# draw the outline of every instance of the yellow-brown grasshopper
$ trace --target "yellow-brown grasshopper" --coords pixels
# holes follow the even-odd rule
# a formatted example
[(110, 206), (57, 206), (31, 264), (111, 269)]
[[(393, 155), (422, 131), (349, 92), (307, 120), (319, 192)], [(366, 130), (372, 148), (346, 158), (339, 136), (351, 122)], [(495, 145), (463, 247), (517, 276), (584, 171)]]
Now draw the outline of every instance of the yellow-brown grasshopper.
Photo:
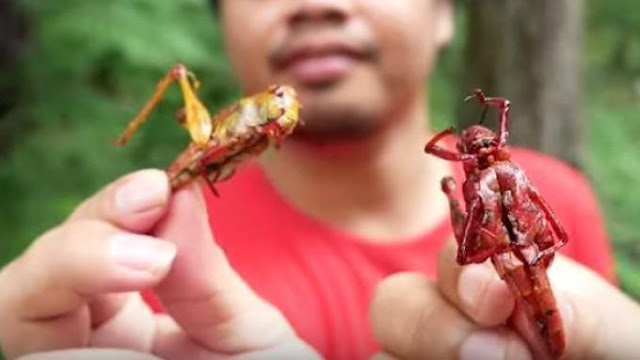
[(199, 84), (194, 74), (181, 64), (175, 64), (164, 78), (160, 80), (152, 97), (128, 125), (116, 142), (117, 145), (124, 145), (146, 120), (153, 109), (161, 100), (168, 87), (174, 82), (179, 83), (184, 101), (184, 108), (179, 111), (178, 121), (189, 133), (192, 141), (187, 147), (170, 165), (166, 170), (173, 190), (190, 182), (199, 176), (203, 177), (216, 195), (214, 184), (225, 180), (232, 176), (236, 168), (242, 161), (261, 154), (272, 145), (277, 145), (292, 132), (299, 122), (299, 111), (301, 107), (296, 92), (292, 87), (284, 85), (273, 85), (264, 91), (241, 99), (218, 112), (212, 117), (197, 96), (195, 92)]

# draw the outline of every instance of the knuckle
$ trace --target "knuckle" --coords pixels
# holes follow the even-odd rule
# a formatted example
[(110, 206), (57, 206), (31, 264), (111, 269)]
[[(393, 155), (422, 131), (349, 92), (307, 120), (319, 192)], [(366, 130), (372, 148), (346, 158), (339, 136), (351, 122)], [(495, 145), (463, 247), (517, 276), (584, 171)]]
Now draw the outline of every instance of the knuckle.
[(58, 225), (46, 231), (32, 242), (23, 253), (12, 262), (8, 267), (11, 266), (12, 274), (8, 277), (9, 281), (20, 281), (24, 272), (39, 268), (43, 262), (43, 257), (50, 257), (52, 248), (54, 251), (58, 246), (57, 241), (65, 231), (65, 225)]
[(420, 292), (422, 296), (425, 291), (430, 292), (430, 282), (423, 276), (416, 273), (399, 273), (390, 276), (380, 282), (376, 287), (374, 291), (371, 303), (371, 316), (375, 324), (382, 324), (385, 319), (389, 319), (389, 311), (393, 312), (402, 311), (402, 305), (408, 305), (412, 293)]
[(65, 226), (64, 231), (63, 238), (67, 239), (76, 238), (80, 237), (81, 238), (98, 233), (103, 233), (108, 231), (112, 229), (111, 225), (105, 221), (96, 219), (80, 219), (70, 223)]
[(403, 272), (401, 273), (393, 274), (381, 281), (377, 286), (373, 297), (379, 297), (384, 298), (385, 294), (405, 291), (408, 289), (415, 288), (418, 286), (423, 287), (428, 281), (423, 275), (411, 272)]
[(92, 261), (83, 259), (92, 252), (90, 249), (98, 245), (100, 241), (88, 241), (100, 239), (113, 230), (107, 223), (96, 220), (85, 219), (62, 224), (50, 229), (35, 240), (24, 253), (15, 262), (13, 274), (9, 278), (14, 282), (22, 281), (26, 277), (34, 278), (51, 279), (76, 266), (80, 262)]
[(88, 238), (94, 238), (109, 231), (111, 226), (102, 221), (90, 219), (79, 219), (79, 220), (63, 224), (51, 229), (38, 238), (30, 247), (25, 255), (30, 258), (35, 258), (40, 262), (43, 256), (51, 259), (51, 254), (58, 254), (60, 258), (69, 251), (83, 246), (87, 246), (90, 242), (84, 241)]
[(54, 245), (57, 245), (58, 239), (64, 238), (66, 232), (67, 226), (63, 224), (64, 225), (58, 225), (48, 230), (41, 235), (34, 241), (32, 243), (26, 251), (25, 255), (30, 256), (35, 253), (40, 253), (43, 247), (48, 247), (50, 243), (54, 243)]
[(48, 303), (57, 296), (59, 291), (70, 274), (70, 268), (74, 268), (78, 254), (76, 248), (80, 248), (92, 242), (84, 241), (86, 238), (99, 236), (101, 232), (108, 231), (109, 227), (106, 223), (95, 220), (80, 220), (71, 222), (66, 222), (50, 228), (35, 239), (22, 254), (0, 269), (0, 346), (6, 355), (14, 355), (19, 353), (27, 341), (22, 334), (24, 321), (33, 319), (38, 316), (38, 308), (42, 306), (49, 307)]
[(76, 207), (72, 213), (67, 217), (66, 222), (70, 222), (86, 217), (94, 217), (98, 213), (97, 209), (102, 208), (100, 203), (104, 200), (101, 200), (103, 197), (97, 194), (87, 199), (86, 199)]
[(107, 218), (109, 215), (110, 211), (109, 211), (112, 194), (114, 191), (116, 183), (112, 183), (82, 201), (64, 221), (69, 222), (86, 218)]

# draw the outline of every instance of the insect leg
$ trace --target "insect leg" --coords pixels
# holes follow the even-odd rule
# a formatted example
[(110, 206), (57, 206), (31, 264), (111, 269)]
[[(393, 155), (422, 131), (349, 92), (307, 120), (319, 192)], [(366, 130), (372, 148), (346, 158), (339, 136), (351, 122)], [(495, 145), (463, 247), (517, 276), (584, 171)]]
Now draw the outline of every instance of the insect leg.
[(476, 254), (473, 254), (470, 248), (477, 247), (477, 244), (471, 243), (476, 240), (481, 226), (482, 207), (480, 199), (474, 199), (468, 209), (468, 213), (464, 223), (463, 231), (461, 236), (458, 240), (459, 245), (457, 257), (457, 262), (461, 265), (467, 264), (478, 261)]
[(154, 92), (151, 98), (144, 106), (132, 121), (127, 126), (120, 136), (116, 141), (116, 144), (120, 146), (125, 144), (131, 137), (146, 121), (150, 113), (157, 105), (161, 101), (164, 94), (170, 85), (177, 79), (178, 76), (175, 65), (158, 83)]
[(198, 168), (201, 176), (204, 181), (208, 186), (211, 192), (218, 198), (220, 198), (219, 192), (217, 190), (214, 185), (213, 181), (209, 179), (207, 171), (206, 163), (200, 159), (198, 162)]
[[(498, 244), (497, 236), (489, 230), (481, 226), (475, 228), (466, 223), (467, 215), (462, 209), (458, 200), (453, 193), (455, 189), (456, 184), (454, 179), (450, 177), (444, 177), (441, 183), (442, 189), (449, 201), (451, 221), (455, 236), (460, 249), (464, 248), (464, 253), (459, 256), (461, 262), (466, 263), (479, 263), (483, 262), (490, 256), (495, 253), (497, 248), (494, 246), (487, 246), (482, 242), (482, 238), (478, 238), (478, 242), (473, 245), (473, 250), (469, 250), (471, 239), (469, 239), (477, 230), (481, 236), (487, 239), (491, 239), (494, 244)], [(474, 213), (480, 212), (473, 209), (473, 204), (469, 212)], [(470, 228), (466, 236), (464, 230)], [(466, 245), (462, 246), (463, 242)]]
[(499, 244), (499, 238), (493, 232), (481, 226), (479, 229), (480, 236), (478, 237), (478, 241), (476, 245), (477, 248), (470, 252), (467, 249), (466, 257), (462, 260), (461, 264), (480, 263), (484, 262), (489, 257), (508, 249), (508, 244)]
[(195, 90), (200, 86), (194, 74), (190, 72), (182, 65), (177, 65), (173, 68), (176, 75), (176, 79), (179, 83), (185, 104), (184, 111), (184, 126), (188, 131), (193, 141), (198, 145), (205, 146), (210, 138), (213, 128), (212, 120), (208, 111), (196, 95)]
[(183, 119), (179, 119), (188, 130), (192, 138), (196, 143), (201, 145), (206, 143), (209, 139), (212, 129), (211, 119), (209, 114), (195, 94), (194, 87), (198, 87), (194, 76), (188, 72), (185, 66), (181, 64), (177, 64), (172, 67), (165, 76), (157, 84), (156, 89), (151, 98), (131, 122), (116, 141), (116, 145), (124, 145), (131, 137), (146, 121), (150, 113), (162, 99), (169, 86), (175, 81), (179, 82), (183, 96), (185, 104), (183, 115)]
[(545, 249), (538, 254), (538, 259), (544, 258), (555, 252), (564, 246), (568, 241), (568, 236), (564, 228), (561, 224), (559, 220), (551, 208), (548, 204), (539, 194), (535, 189), (529, 189), (528, 193), (532, 200), (539, 205), (542, 210), (546, 216), (551, 225), (551, 226), (558, 237), (559, 241), (555, 242), (552, 246)]
[(220, 194), (219, 193), (213, 184), (206, 176), (206, 174), (203, 174), (204, 181), (206, 182), (211, 192), (218, 198), (220, 198)]
[(453, 178), (448, 176), (442, 179), (441, 184), (442, 190), (447, 197), (449, 203), (451, 220), (452, 225), (456, 239), (459, 246), (462, 242), (464, 229), (465, 220), (467, 216), (465, 212), (462, 209), (458, 200), (455, 196), (453, 192), (455, 191), (456, 183)]
[(437, 142), (443, 138), (453, 133), (454, 129), (453, 126), (442, 131), (434, 136), (425, 146), (424, 151), (446, 160), (453, 161), (463, 161), (463, 156), (456, 152), (450, 151), (441, 147), (436, 145)]
[(472, 98), (476, 98), (481, 105), (486, 106), (491, 106), (496, 107), (500, 110), (499, 121), (499, 130), (498, 134), (499, 144), (500, 148), (506, 144), (510, 129), (509, 118), (510, 103), (507, 99), (495, 97), (486, 97), (480, 89), (475, 89), (472, 94), (465, 99), (465, 102)]

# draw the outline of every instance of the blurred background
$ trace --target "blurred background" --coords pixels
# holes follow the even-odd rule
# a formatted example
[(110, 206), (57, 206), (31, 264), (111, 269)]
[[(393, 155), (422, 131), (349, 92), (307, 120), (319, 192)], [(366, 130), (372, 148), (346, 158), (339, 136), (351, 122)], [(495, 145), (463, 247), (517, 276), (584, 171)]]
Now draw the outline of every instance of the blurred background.
[[(157, 82), (175, 62), (185, 62), (202, 80), (201, 94), (211, 109), (217, 109), (241, 95), (224, 56), (218, 26), (206, 0), (149, 0), (107, 1), (91, 0), (39, 1), (0, 0), (0, 266), (19, 254), (37, 235), (64, 219), (80, 201), (121, 174), (143, 167), (165, 167), (188, 142), (187, 133), (178, 127), (173, 116), (180, 105), (179, 91), (173, 89), (145, 127), (127, 147), (115, 148), (112, 142), (151, 94)], [(460, 102), (469, 89), (480, 86), (489, 94), (509, 97), (513, 104), (513, 143), (534, 148), (566, 160), (586, 175), (596, 188), (614, 245), (618, 275), (625, 291), (640, 300), (640, 200), (640, 2), (636, 0), (458, 0), (456, 41), (442, 53), (431, 86), (432, 125), (439, 129), (448, 124), (462, 125), (478, 120)]]

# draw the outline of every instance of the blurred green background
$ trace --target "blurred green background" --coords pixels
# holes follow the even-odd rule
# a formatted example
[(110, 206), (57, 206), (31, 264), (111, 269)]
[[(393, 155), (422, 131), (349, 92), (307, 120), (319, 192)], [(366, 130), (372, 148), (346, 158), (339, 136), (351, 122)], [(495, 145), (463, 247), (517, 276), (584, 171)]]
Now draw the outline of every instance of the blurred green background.
[[(237, 97), (239, 92), (224, 54), (216, 22), (205, 0), (145, 0), (111, 1), (67, 0), (63, 1), (15, 1), (23, 9), (12, 8), (19, 41), (13, 54), (6, 54), (0, 75), (0, 266), (10, 260), (43, 231), (61, 221), (80, 201), (111, 180), (127, 172), (143, 167), (164, 167), (187, 144), (187, 134), (175, 124), (174, 115), (180, 104), (179, 94), (174, 88), (146, 126), (127, 147), (115, 149), (113, 141), (150, 95), (160, 77), (176, 62), (184, 62), (198, 75), (203, 84), (201, 92), (208, 106), (214, 110)], [(607, 221), (608, 229), (615, 246), (617, 268), (623, 289), (640, 299), (640, 221), (634, 217), (640, 215), (640, 51), (640, 0), (589, 0), (585, 21), (585, 111), (588, 127), (586, 174), (596, 187)], [(456, 41), (441, 57), (432, 85), (432, 118), (438, 128), (453, 122), (456, 115), (461, 74), (464, 68), (463, 54), (464, 32), (458, 31)], [(465, 13), (460, 9), (458, 16), (459, 30), (465, 26)]]

